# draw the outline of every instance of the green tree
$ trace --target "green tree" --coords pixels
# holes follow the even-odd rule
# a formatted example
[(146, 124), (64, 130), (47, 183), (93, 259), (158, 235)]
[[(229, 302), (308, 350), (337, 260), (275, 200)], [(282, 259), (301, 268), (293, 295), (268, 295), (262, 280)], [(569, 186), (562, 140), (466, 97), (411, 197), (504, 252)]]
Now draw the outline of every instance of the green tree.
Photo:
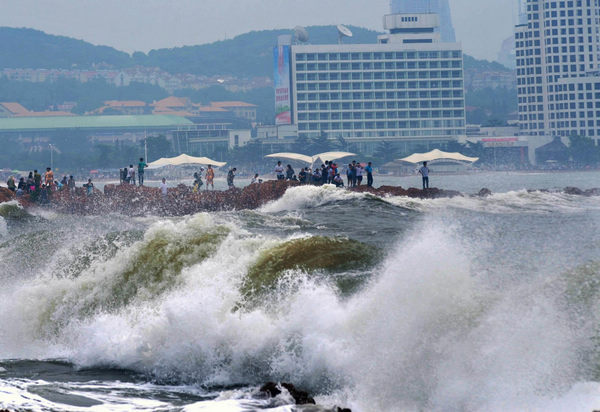
[(570, 136), (569, 154), (573, 161), (580, 166), (596, 164), (600, 161), (600, 148), (595, 143), (593, 139), (582, 136)]
[(296, 138), (294, 143), (292, 146), (292, 150), (293, 152), (307, 155), (311, 156), (315, 153), (309, 153), (309, 139), (305, 137), (307, 136), (301, 135)]
[[(172, 155), (173, 151), (171, 142), (163, 135), (159, 135), (157, 136), (150, 136), (146, 139), (146, 143), (148, 152), (149, 159), (146, 159), (147, 162), (156, 160), (163, 157), (168, 157)], [(144, 149), (144, 143), (142, 140), (141, 144)]]
[(397, 149), (394, 144), (388, 141), (382, 141), (377, 147), (374, 153), (373, 157), (377, 159), (381, 165), (382, 164), (392, 161), (396, 159), (398, 154)]
[(309, 139), (308, 147), (307, 150), (309, 155), (313, 155), (329, 151), (332, 149), (332, 143), (325, 132), (321, 132), (319, 136)]

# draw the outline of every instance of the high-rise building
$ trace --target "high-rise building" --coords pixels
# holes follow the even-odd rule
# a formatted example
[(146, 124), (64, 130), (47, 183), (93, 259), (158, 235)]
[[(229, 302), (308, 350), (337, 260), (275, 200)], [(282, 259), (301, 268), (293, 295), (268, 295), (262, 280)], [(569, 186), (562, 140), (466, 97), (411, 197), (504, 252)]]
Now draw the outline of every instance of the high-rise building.
[(439, 15), (440, 19), (439, 31), (440, 31), (442, 42), (455, 42), (456, 38), (451, 16), (451, 12), (448, 0), (391, 0), (390, 5), (392, 14), (416, 14), (435, 13)]
[(527, 22), (527, 13), (526, 0), (513, 0), (515, 3), (515, 20), (517, 25), (526, 24)]
[(526, 0), (527, 23), (515, 26), (516, 47), (518, 100), (520, 130), (522, 134), (533, 136), (555, 135), (562, 136), (580, 135), (598, 139), (600, 135), (600, 77), (599, 73), (600, 53), (600, 5), (598, 0)]
[(460, 43), (440, 43), (440, 33), (436, 31), (439, 19), (437, 14), (413, 14), (386, 15), (383, 23), (389, 34), (379, 36), (377, 44), (336, 44), (324, 45), (292, 44), (291, 39), (283, 37), (275, 50), (274, 68), (275, 72), (277, 124), (292, 124), (298, 126), (298, 135), (302, 137), (315, 137), (324, 133), (331, 138), (342, 137), (363, 153), (372, 153), (381, 141), (395, 142), (403, 151), (442, 146), (465, 135), (465, 114), (463, 56)]

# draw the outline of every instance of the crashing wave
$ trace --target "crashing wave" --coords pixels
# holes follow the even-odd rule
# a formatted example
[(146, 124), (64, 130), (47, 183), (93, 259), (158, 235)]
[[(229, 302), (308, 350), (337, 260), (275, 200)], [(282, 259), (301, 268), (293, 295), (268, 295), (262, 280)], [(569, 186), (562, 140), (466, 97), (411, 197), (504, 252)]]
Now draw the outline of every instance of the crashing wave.
[(22, 207), (20, 203), (15, 200), (6, 202), (0, 203), (0, 217), (7, 219), (24, 219), (32, 216)]

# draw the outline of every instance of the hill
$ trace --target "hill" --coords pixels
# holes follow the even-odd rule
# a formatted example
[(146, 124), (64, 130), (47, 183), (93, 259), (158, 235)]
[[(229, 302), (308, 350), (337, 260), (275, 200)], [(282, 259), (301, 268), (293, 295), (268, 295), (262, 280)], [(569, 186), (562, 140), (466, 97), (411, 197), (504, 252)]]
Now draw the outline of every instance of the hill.
[(58, 36), (47, 34), (41, 31), (24, 28), (18, 28), (0, 27), (0, 69), (9, 68), (54, 69), (68, 69), (75, 68), (87, 69), (102, 64), (117, 67), (123, 67), (131, 64), (131, 58), (128, 54), (106, 46), (96, 46), (84, 41), (62, 36)]
[[(228, 75), (239, 77), (272, 76), (272, 51), (279, 35), (291, 34), (290, 28), (280, 30), (271, 30), (255, 31), (240, 35), (230, 39), (208, 44), (167, 49), (152, 50), (147, 55), (142, 53), (134, 53), (133, 58), (135, 64), (139, 65), (159, 67), (170, 73), (188, 73), (210, 75)], [(309, 44), (328, 44), (337, 42), (337, 31), (335, 26), (313, 26), (307, 28), (310, 37)], [(375, 43), (379, 32), (351, 26), (354, 36), (345, 40), (346, 44)]]
[(497, 71), (502, 72), (509, 72), (514, 71), (500, 63), (495, 61), (491, 62), (487, 60), (480, 60), (466, 54), (464, 54), (464, 66), (466, 70), (486, 71), (491, 72)]
[[(202, 45), (153, 50), (148, 53), (136, 52), (131, 55), (107, 46), (98, 46), (68, 37), (51, 35), (34, 29), (0, 27), (0, 69), (7, 68), (88, 69), (102, 65), (118, 69), (136, 66), (158, 67), (170, 73), (187, 73), (210, 76), (219, 75), (247, 78), (272, 75), (272, 49), (279, 35), (292, 33), (292, 29), (253, 31), (230, 39)], [(337, 32), (335, 26), (313, 26), (306, 28), (310, 36), (309, 44), (325, 44), (337, 42)], [(379, 32), (351, 26), (354, 36), (345, 40), (348, 44), (375, 43)], [(465, 69), (501, 71), (510, 70), (498, 63), (475, 59), (465, 54)]]

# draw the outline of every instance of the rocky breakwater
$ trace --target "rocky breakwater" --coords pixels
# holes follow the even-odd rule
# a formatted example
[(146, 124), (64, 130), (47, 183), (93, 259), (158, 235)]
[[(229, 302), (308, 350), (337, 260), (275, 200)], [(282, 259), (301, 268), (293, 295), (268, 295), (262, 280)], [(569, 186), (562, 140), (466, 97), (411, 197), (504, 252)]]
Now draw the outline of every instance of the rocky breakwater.
[(173, 188), (169, 188), (167, 196), (163, 197), (159, 188), (129, 185), (106, 185), (103, 192), (96, 189), (92, 195), (86, 195), (84, 191), (78, 188), (75, 194), (64, 191), (53, 193), (49, 207), (60, 212), (87, 215), (118, 213), (133, 216), (153, 215), (170, 216), (181, 216), (206, 211), (217, 211), (255, 209), (266, 203), (280, 198), (289, 187), (298, 186), (299, 182), (269, 181), (258, 184), (253, 184), (241, 189), (235, 188), (224, 191), (202, 191), (195, 193), (189, 187), (182, 185)]
[[(85, 215), (92, 215), (112, 213), (117, 213), (133, 216), (153, 215), (170, 216), (181, 216), (206, 211), (217, 211), (255, 209), (267, 203), (278, 199), (283, 196), (287, 189), (291, 187), (299, 186), (300, 182), (273, 180), (247, 186), (242, 189), (235, 188), (224, 191), (206, 191), (194, 192), (188, 186), (182, 185), (173, 188), (169, 188), (167, 196), (163, 197), (159, 188), (124, 184), (116, 185), (106, 185), (103, 192), (95, 189), (93, 195), (88, 196), (83, 188), (78, 188), (74, 194), (65, 191), (53, 192), (49, 207), (60, 212)], [(391, 186), (383, 186), (377, 189), (364, 186), (349, 189), (360, 192), (368, 192), (378, 196), (403, 196), (425, 198), (452, 197), (462, 195), (458, 192), (434, 188), (423, 190), (413, 188), (407, 189)]]
[(382, 186), (378, 188), (371, 187), (364, 185), (350, 188), (350, 190), (363, 193), (367, 192), (377, 196), (404, 196), (414, 198), (427, 198), (431, 199), (436, 198), (449, 198), (459, 196), (463, 196), (463, 194), (457, 191), (434, 188), (425, 189), (411, 188), (405, 189), (399, 186)]

